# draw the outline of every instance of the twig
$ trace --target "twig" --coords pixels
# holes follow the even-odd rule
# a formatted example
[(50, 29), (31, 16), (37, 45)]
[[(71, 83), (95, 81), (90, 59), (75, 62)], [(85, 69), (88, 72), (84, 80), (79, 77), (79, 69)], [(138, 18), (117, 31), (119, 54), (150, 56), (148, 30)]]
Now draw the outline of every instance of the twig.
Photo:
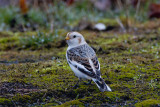
[(50, 27), (50, 33), (52, 33), (54, 28), (54, 22), (55, 21), (51, 20)]
[(34, 7), (38, 7), (39, 3), (38, 5), (38, 0), (34, 0)]
[(126, 0), (126, 6), (125, 4), (126, 8), (125, 7), (126, 11), (126, 28), (128, 31), (129, 27), (129, 10), (128, 12), (129, 8), (129, 0)]
[(118, 4), (120, 10), (122, 10), (123, 9), (122, 2), (121, 0), (117, 0), (117, 4)]
[(137, 17), (140, 6), (141, 2), (141, 0), (138, 0), (138, 2), (136, 8), (135, 19)]
[(46, 94), (46, 92), (41, 99), (42, 101), (43, 99), (44, 97), (45, 99)]
[(117, 22), (120, 26), (124, 33), (126, 32), (126, 30), (123, 24), (119, 18), (120, 17), (116, 17), (116, 20)]
[(46, 1), (47, 0), (43, 0), (43, 2), (45, 9), (48, 15), (48, 5)]
[(60, 105), (63, 104), (61, 101), (57, 101), (55, 98), (54, 101)]

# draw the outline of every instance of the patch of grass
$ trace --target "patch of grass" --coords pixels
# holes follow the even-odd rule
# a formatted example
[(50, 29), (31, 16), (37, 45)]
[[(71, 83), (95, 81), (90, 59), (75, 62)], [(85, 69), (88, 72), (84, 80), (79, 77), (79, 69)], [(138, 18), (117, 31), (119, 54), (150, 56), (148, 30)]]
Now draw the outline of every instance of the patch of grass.
[(47, 22), (47, 16), (45, 12), (40, 10), (41, 9), (36, 8), (35, 10), (35, 8), (31, 8), (28, 12), (28, 16), (30, 21), (34, 24), (35, 23), (41, 26), (46, 27), (48, 23)]
[(0, 14), (1, 12), (0, 16), (0, 20), (1, 30), (4, 30), (1, 28), (3, 28), (2, 24), (3, 24), (8, 27), (9, 27), (8, 24), (9, 26), (13, 18), (19, 17), (19, 15), (17, 14), (19, 10), (18, 8), (14, 7), (15, 8), (11, 7), (7, 7), (9, 8), (0, 8)]
[(62, 38), (58, 33), (56, 30), (54, 33), (51, 33), (47, 34), (49, 33), (37, 32), (37, 34), (35, 35), (23, 37), (20, 37), (20, 44), (22, 47), (23, 48), (30, 48), (31, 47), (35, 49), (38, 49), (42, 47), (47, 46), (47, 44), (54, 42), (58, 42), (57, 41), (62, 39)]
[(96, 21), (103, 16), (101, 12), (92, 7), (90, 2), (84, 0), (82, 1), (77, 3), (72, 6), (68, 6), (63, 2), (59, 2), (59, 1), (54, 3), (54, 6), (50, 6), (49, 9), (51, 12), (52, 10), (54, 14), (55, 15), (50, 17), (53, 17), (54, 22), (54, 26), (60, 28), (64, 28), (65, 25), (68, 28), (66, 29), (71, 29), (77, 25), (78, 25), (79, 22), (83, 20), (87, 20), (91, 22), (95, 22)]
[(37, 27), (41, 26), (46, 27), (48, 23), (46, 23), (47, 17), (46, 13), (45, 12), (40, 10), (39, 8), (37, 9), (32, 8), (30, 9), (29, 10), (27, 14), (28, 15), (26, 19), (23, 15), (22, 13), (21, 15), (20, 9), (16, 7), (9, 6), (6, 8), (0, 8), (0, 31), (13, 29), (15, 28), (17, 29), (16, 32), (20, 26), (36, 27)]

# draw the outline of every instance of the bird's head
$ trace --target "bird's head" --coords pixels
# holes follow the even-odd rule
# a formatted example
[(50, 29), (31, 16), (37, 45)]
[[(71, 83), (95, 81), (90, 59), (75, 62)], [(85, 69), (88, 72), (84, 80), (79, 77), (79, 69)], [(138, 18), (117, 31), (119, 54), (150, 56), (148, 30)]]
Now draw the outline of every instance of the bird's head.
[(86, 43), (84, 38), (80, 33), (76, 32), (70, 32), (68, 33), (67, 34), (67, 35), (65, 39), (66, 39), (67, 43), (70, 47), (73, 47), (84, 44)]

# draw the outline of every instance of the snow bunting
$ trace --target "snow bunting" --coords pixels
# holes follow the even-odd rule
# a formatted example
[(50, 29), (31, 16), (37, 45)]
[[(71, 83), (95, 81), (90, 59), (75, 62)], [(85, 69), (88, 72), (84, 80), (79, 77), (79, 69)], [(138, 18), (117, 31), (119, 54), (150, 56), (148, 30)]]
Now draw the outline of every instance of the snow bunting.
[(68, 45), (68, 50), (67, 48), (66, 56), (68, 63), (70, 66), (72, 70), (79, 79), (79, 80), (83, 79), (87, 79), (92, 80), (95, 82), (98, 87), (100, 91), (104, 92), (105, 91), (111, 91), (111, 89), (105, 82), (101, 77), (100, 69), (100, 65), (95, 53), (95, 52), (86, 42), (84, 38), (80, 33), (76, 32), (69, 32), (66, 37), (66, 41)]

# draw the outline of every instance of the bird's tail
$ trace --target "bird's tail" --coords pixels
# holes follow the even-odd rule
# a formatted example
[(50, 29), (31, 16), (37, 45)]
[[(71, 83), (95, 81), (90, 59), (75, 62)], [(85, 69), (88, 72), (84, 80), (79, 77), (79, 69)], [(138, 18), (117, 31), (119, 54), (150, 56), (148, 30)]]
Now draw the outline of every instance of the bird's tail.
[(93, 79), (95, 78), (91, 79), (94, 81), (101, 92), (108, 91), (113, 91), (111, 89), (105, 82), (102, 78), (98, 79)]

